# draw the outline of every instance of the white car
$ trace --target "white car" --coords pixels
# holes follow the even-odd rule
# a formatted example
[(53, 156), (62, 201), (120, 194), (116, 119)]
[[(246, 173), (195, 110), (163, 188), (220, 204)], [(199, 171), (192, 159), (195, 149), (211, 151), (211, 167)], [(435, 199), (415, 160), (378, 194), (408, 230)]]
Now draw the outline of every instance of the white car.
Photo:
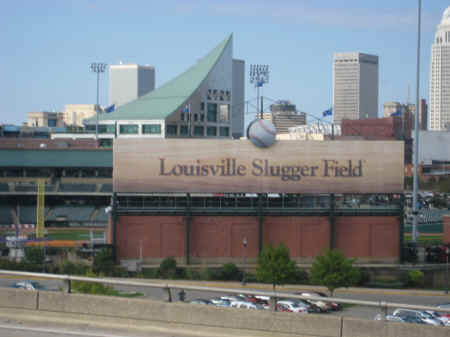
[(259, 306), (253, 303), (244, 301), (233, 301), (230, 303), (230, 307), (236, 308), (253, 309), (257, 310), (262, 309), (263, 309), (262, 306), (260, 308)]
[(293, 301), (286, 300), (282, 300), (277, 302), (278, 305), (283, 305), (288, 308), (291, 312), (306, 313), (308, 313), (308, 310), (306, 306), (299, 305), (299, 304)]
[[(324, 301), (320, 300), (311, 299), (307, 301), (317, 306), (321, 311), (322, 312), (328, 312), (332, 310), (331, 305)], [(306, 297), (321, 297), (319, 294), (311, 292), (303, 292), (299, 294)]]

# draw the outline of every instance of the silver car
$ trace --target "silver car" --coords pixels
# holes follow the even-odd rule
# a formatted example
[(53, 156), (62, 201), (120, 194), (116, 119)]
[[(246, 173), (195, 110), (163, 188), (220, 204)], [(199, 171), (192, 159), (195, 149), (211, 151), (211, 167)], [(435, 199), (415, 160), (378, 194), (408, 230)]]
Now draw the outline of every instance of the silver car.
[(403, 318), (406, 317), (414, 317), (418, 319), (419, 319), (426, 324), (437, 326), (442, 326), (445, 324), (440, 320), (436, 319), (429, 313), (425, 311), (414, 310), (406, 309), (395, 309), (392, 315)]

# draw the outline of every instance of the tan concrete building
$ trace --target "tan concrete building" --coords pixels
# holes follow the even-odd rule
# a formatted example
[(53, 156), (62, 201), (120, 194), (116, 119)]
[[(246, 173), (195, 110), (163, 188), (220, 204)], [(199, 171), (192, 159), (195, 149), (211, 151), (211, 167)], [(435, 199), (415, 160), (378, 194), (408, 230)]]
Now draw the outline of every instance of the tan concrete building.
[(96, 104), (66, 104), (65, 109), (63, 114), (64, 116), (64, 123), (68, 126), (76, 126), (83, 127), (83, 120), (95, 116), (96, 112)]
[(31, 127), (63, 127), (64, 125), (63, 117), (63, 113), (59, 112), (50, 112), (43, 111), (39, 112), (27, 112), (27, 125)]

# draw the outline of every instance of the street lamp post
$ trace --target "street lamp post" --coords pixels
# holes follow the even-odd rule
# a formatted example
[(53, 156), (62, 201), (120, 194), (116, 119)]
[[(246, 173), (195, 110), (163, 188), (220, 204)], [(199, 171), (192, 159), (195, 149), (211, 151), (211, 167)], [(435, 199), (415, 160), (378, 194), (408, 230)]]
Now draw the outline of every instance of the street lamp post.
[(100, 74), (105, 72), (107, 65), (108, 64), (102, 63), (97, 63), (95, 62), (90, 64), (90, 68), (91, 72), (93, 72), (97, 74), (97, 86), (96, 107), (95, 109), (96, 113), (96, 140), (98, 143), (98, 135), (99, 107), (99, 82)]
[(246, 255), (247, 239), (248, 238), (244, 237), (242, 242), (243, 246), (243, 272), (242, 285), (245, 286), (246, 284)]
[(446, 255), (446, 292), (444, 293), (448, 294), (449, 290), (449, 265), (448, 267), (449, 260), (450, 250), (449, 246), (447, 246), (445, 251)]
[(416, 110), (414, 122), (414, 128), (415, 126), (414, 135), (414, 163), (413, 186), (413, 203), (412, 208), (413, 216), (412, 241), (416, 244), (418, 237), (418, 172), (419, 141), (418, 118), (419, 109), (420, 93), (420, 58), (421, 36), (421, 15), (422, 1), (418, 0), (418, 26), (417, 49), (417, 58), (416, 81)]

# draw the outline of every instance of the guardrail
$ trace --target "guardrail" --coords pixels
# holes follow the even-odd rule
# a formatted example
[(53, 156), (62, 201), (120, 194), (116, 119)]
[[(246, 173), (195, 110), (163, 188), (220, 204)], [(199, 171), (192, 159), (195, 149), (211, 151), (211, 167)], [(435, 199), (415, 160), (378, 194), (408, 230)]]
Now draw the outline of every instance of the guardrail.
[(167, 295), (167, 301), (172, 303), (172, 295), (171, 290), (184, 290), (201, 291), (217, 293), (240, 294), (244, 294), (256, 296), (265, 296), (270, 297), (270, 305), (272, 310), (276, 312), (276, 303), (279, 298), (289, 298), (316, 301), (331, 302), (372, 307), (378, 307), (386, 316), (389, 308), (400, 308), (427, 311), (450, 312), (450, 308), (446, 309), (433, 306), (416, 305), (379, 301), (369, 301), (345, 299), (332, 297), (308, 296), (304, 296), (292, 293), (264, 291), (210, 287), (195, 286), (187, 285), (164, 283), (153, 283), (105, 278), (97, 278), (77, 276), (40, 273), (0, 270), (0, 275), (4, 275), (28, 277), (36, 277), (64, 281), (65, 285), (65, 292), (71, 293), (71, 281), (79, 281), (99, 283), (111, 285), (138, 286), (136, 287), (158, 288), (164, 290)]

